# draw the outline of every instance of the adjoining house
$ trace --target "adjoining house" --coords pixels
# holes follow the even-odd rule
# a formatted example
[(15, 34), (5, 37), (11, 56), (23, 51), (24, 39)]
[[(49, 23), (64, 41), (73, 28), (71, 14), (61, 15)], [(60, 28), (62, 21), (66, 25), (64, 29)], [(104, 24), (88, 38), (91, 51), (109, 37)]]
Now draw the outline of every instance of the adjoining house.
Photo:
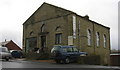
[(12, 41), (13, 40), (7, 41), (5, 40), (4, 42), (0, 42), (0, 45), (3, 47), (7, 47), (9, 51), (12, 50), (22, 50), (17, 44)]
[[(50, 52), (51, 48), (55, 45), (68, 45), (77, 46), (80, 51), (86, 52), (90, 55), (97, 54), (95, 55), (100, 55), (101, 60), (101, 64), (110, 64), (110, 28), (100, 24), (94, 21), (90, 20), (88, 15), (84, 16), (81, 16), (71, 11), (46, 3), (44, 3), (26, 20), (23, 24), (23, 48), (25, 52), (29, 52), (34, 50), (37, 49), (43, 49), (39, 51), (41, 51)], [(46, 48), (47, 48), (47, 50), (43, 50)]]

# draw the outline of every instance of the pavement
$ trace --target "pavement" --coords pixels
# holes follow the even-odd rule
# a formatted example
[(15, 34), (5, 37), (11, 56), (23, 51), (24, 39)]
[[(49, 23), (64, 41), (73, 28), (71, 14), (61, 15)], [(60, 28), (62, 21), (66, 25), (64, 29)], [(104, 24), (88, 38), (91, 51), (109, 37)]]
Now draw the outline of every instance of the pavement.
[(32, 61), (43, 62), (53, 63), (57, 63), (53, 60), (34, 60)]
[(53, 60), (28, 60), (24, 58), (20, 59), (19, 58), (17, 59), (13, 59), (12, 61), (22, 62), (25, 61), (29, 61), (32, 62), (30, 61), (35, 62), (40, 62), (53, 63), (57, 63)]

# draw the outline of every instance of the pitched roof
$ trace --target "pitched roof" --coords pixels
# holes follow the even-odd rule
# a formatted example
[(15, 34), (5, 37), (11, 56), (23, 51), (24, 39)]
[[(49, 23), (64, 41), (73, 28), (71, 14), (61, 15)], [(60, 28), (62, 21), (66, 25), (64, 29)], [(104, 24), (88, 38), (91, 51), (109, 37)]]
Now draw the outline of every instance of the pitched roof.
[[(49, 6), (59, 9), (64, 10), (64, 12), (66, 12), (70, 14), (75, 12), (70, 11), (65, 9), (51, 4), (45, 2), (32, 14), (23, 24), (23, 25), (28, 21), (32, 18), (30, 17), (33, 17), (36, 13), (36, 12), (40, 10), (38, 9), (40, 9), (44, 6), (46, 5)], [(64, 15), (65, 15), (65, 14), (64, 13)]]
[(44, 2), (42, 5), (46, 4), (52, 6), (63, 10), (71, 13), (75, 13), (75, 12), (65, 9), (61, 7), (56, 6), (48, 3)]
[[(22, 50), (18, 45), (11, 40), (10, 41), (0, 42), (0, 46), (3, 47), (4, 46), (8, 48), (9, 50), (13, 49), (11, 50)], [(12, 44), (12, 45), (11, 46), (11, 44)]]
[(104, 27), (110, 29), (110, 28), (101, 24), (89, 19), (86, 19), (85, 16), (78, 15), (78, 14), (72, 11), (59, 7), (45, 2), (32, 14), (23, 24), (23, 25), (36, 13), (43, 5), (47, 5), (60, 9), (66, 11), (64, 12), (68, 12), (70, 13), (66, 15), (75, 14), (78, 16), (86, 20), (99, 25)]
[(0, 46), (3, 46), (4, 44), (4, 46), (10, 42), (11, 41), (7, 41), (3, 42), (0, 42)]

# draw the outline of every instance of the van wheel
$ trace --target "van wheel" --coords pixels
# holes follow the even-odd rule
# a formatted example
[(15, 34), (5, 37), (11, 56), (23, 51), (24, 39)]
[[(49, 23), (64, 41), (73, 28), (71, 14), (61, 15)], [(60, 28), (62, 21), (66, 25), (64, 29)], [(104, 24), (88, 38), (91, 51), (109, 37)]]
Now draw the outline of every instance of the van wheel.
[(66, 64), (70, 63), (70, 60), (68, 56), (67, 58), (66, 56), (65, 61)]
[(59, 64), (64, 63), (63, 60), (56, 60), (55, 59), (56, 63), (61, 63)]
[(62, 60), (60, 60), (60, 63), (63, 64), (65, 62)]
[(60, 61), (58, 60), (54, 60), (57, 62), (55, 63), (60, 63)]
[(6, 57), (5, 60), (8, 61), (9, 61), (9, 57)]

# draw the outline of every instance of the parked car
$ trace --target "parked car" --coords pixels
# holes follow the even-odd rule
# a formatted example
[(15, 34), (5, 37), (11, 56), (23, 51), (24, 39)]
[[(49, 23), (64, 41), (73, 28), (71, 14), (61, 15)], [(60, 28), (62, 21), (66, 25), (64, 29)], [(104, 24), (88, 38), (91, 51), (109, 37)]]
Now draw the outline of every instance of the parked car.
[(84, 56), (82, 55), (86, 56), (88, 54), (85, 52), (81, 52), (74, 46), (54, 46), (51, 51), (52, 57), (56, 62), (57, 63), (69, 63), (77, 60), (79, 56)]
[(11, 54), (8, 50), (7, 47), (4, 47), (0, 46), (0, 59), (6, 59), (4, 60), (8, 61), (10, 61), (8, 60), (12, 58)]
[(12, 57), (17, 58), (22, 58), (22, 55), (23, 57), (22, 51), (18, 50), (12, 50), (10, 51), (12, 56)]

